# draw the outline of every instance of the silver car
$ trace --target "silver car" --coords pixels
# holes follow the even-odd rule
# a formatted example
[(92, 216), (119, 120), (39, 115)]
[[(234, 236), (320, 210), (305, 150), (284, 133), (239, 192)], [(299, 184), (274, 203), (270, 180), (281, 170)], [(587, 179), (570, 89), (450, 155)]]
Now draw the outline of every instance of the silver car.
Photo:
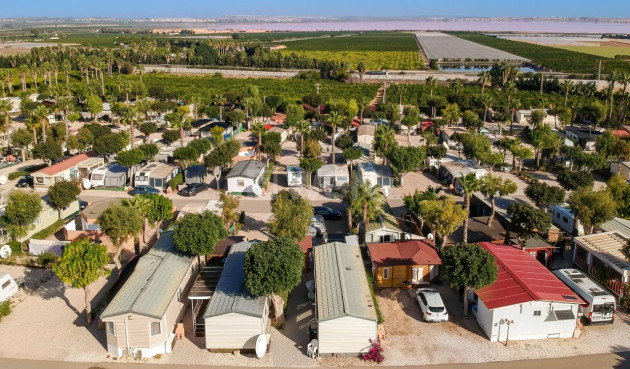
[(431, 288), (420, 288), (416, 290), (416, 298), (419, 304), (424, 320), (428, 322), (433, 322), (448, 321), (448, 313), (440, 296), (439, 292)]

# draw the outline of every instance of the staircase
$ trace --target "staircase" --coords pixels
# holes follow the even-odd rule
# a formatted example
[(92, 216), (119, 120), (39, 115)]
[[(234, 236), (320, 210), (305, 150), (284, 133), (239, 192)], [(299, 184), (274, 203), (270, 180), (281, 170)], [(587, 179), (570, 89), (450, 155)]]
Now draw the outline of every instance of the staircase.
[(200, 272), (195, 282), (191, 291), (191, 295), (203, 295), (203, 298), (197, 299), (197, 303), (193, 304), (193, 316), (194, 318), (193, 325), (196, 337), (205, 337), (205, 325), (204, 314), (215, 290), (223, 270), (223, 266), (205, 266)]

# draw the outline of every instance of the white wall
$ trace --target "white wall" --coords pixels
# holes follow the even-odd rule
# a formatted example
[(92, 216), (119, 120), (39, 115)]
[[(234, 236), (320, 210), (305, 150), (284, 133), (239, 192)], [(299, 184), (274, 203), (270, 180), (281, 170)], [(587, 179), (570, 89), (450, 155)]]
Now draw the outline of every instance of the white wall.
[(377, 337), (377, 322), (353, 317), (346, 316), (339, 318), (318, 322), (318, 330), (319, 352), (324, 355), (329, 354), (355, 354), (367, 351), (370, 345), (369, 340), (375, 340)]
[(260, 334), (264, 334), (265, 321), (260, 317), (234, 313), (205, 318), (205, 338), (206, 348), (210, 350), (226, 350), (255, 349), (257, 339)]
[[(567, 233), (572, 234), (574, 227), (574, 223), (575, 221), (573, 216), (561, 210), (556, 206), (551, 206), (552, 216), (552, 222)], [(578, 235), (583, 235), (585, 234), (583, 225), (578, 221)]]
[(392, 231), (385, 229), (380, 229), (382, 230), (377, 230), (369, 232), (366, 233), (366, 242), (375, 242), (379, 243), (381, 242), (380, 237), (384, 236), (390, 235), (392, 242), (393, 240), (397, 240), (400, 238), (400, 234), (401, 233)]
[[(237, 177), (227, 178), (227, 184), (228, 192), (233, 193), (241, 193), (247, 191), (251, 192), (251, 186), (256, 183), (253, 179), (249, 178)], [(243, 181), (244, 185), (240, 186), (238, 185), (239, 181)]]

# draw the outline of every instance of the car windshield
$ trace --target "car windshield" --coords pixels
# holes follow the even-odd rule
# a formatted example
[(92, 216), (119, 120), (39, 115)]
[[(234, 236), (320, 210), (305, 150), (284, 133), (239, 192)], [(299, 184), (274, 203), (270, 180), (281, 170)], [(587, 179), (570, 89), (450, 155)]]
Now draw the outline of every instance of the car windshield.
[(441, 307), (429, 306), (429, 310), (432, 312), (436, 313), (440, 313), (444, 311), (444, 307)]

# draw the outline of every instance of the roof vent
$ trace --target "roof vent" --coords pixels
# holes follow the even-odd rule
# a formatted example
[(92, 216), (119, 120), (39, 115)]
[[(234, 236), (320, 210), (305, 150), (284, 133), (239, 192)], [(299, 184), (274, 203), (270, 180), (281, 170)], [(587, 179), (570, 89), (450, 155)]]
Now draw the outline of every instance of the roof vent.
[(347, 271), (351, 271), (353, 269), (350, 267), (346, 267), (346, 268)]

